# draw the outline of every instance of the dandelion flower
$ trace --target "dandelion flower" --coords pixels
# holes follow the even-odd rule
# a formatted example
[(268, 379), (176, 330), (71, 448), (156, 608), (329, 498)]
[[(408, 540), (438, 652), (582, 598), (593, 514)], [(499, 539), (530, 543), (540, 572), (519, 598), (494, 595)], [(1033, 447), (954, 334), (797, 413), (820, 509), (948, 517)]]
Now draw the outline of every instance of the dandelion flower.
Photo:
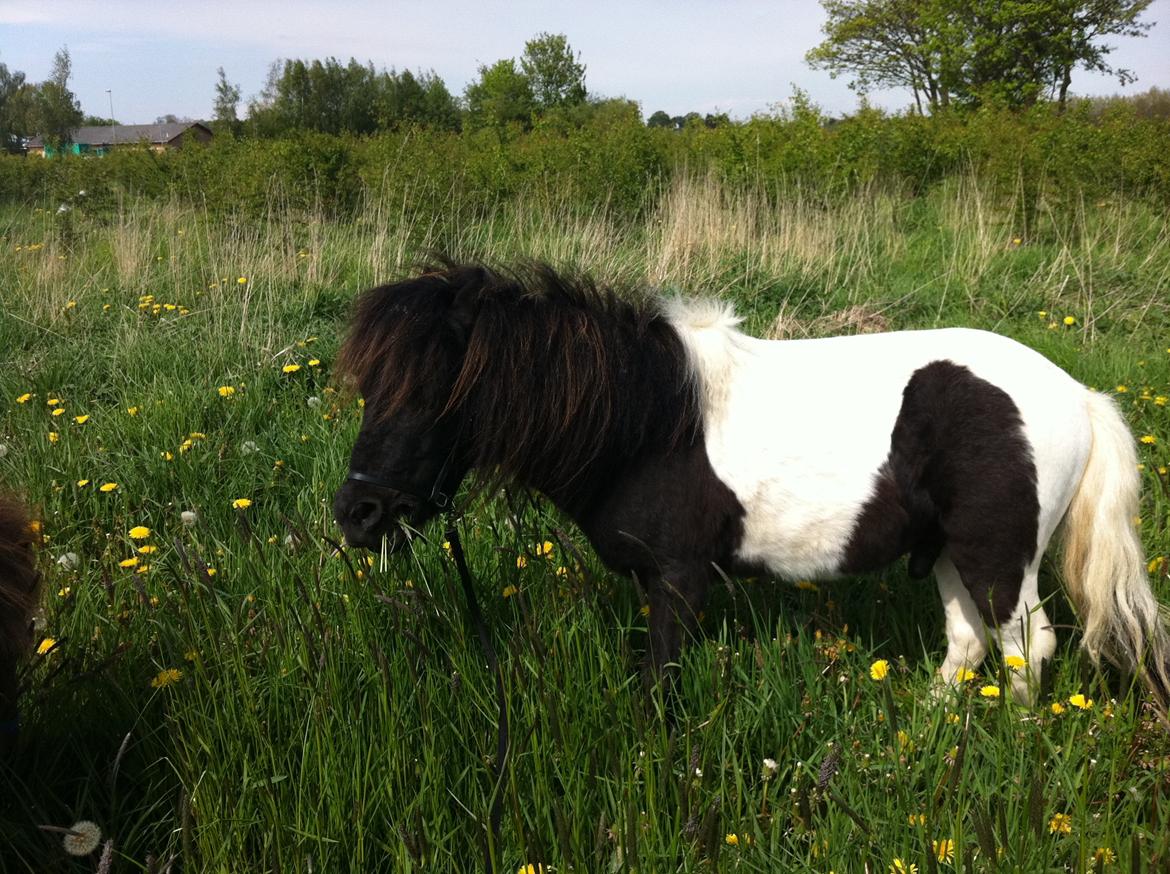
[(249, 508), (253, 503), (251, 499), (247, 498), (237, 498), (232, 501), (232, 507), (235, 509), (241, 510)]
[(157, 552), (158, 547), (154, 545), (143, 545), (138, 547), (136, 551), (140, 554), (148, 555)]
[(965, 666), (963, 666), (957, 670), (954, 676), (955, 682), (960, 683), (970, 681), (975, 679), (977, 675), (975, 671)]
[(220, 385), (217, 390), (220, 397), (225, 398), (230, 397), (236, 393), (235, 387), (230, 385)]
[(86, 856), (93, 852), (99, 844), (101, 839), (101, 829), (91, 821), (79, 821), (70, 827), (70, 832), (63, 837), (63, 845), (66, 852), (73, 856)]
[(309, 367), (318, 367), (321, 363), (319, 359), (313, 358), (307, 362)]
[(38, 655), (45, 655), (52, 651), (56, 646), (57, 640), (51, 637), (46, 637), (38, 644), (36, 651)]
[(873, 662), (869, 671), (871, 678), (875, 681), (882, 681), (887, 677), (889, 670), (889, 662), (884, 659), (880, 659)]
[(148, 538), (151, 534), (151, 530), (147, 527), (142, 525), (131, 528), (128, 534), (131, 539), (140, 540)]
[(178, 682), (182, 679), (182, 671), (176, 668), (169, 668), (161, 671), (151, 680), (150, 684), (152, 688), (160, 689), (165, 688)]
[(912, 826), (921, 826), (925, 825), (925, 813), (913, 813), (908, 815), (908, 823)]
[(121, 568), (130, 568), (135, 566), (138, 564), (139, 560), (137, 556), (132, 556), (118, 562)]
[(1079, 693), (1072, 696), (1068, 699), (1070, 704), (1079, 709), (1084, 710), (1092, 709), (1093, 705), (1093, 700), (1080, 693)]
[(295, 373), (301, 369), (301, 365), (297, 364), (287, 364), (282, 367), (282, 373), (288, 374)]
[(1066, 326), (1071, 326), (1075, 325), (1077, 321), (1074, 316), (1068, 315), (1063, 318), (1063, 324)]
[(90, 483), (90, 479), (79, 479), (76, 484), (79, 487), (85, 487)]
[(34, 394), (26, 392), (15, 399), (18, 404), (24, 404), (31, 400)]
[(138, 415), (139, 409), (137, 406), (131, 406), (126, 408), (127, 414), (133, 417)]
[(502, 597), (506, 598), (514, 596), (518, 593), (518, 589), (513, 585), (507, 585), (502, 591)]
[(899, 858), (894, 858), (889, 868), (890, 874), (918, 874), (918, 867), (916, 864), (907, 862)]
[(999, 698), (1001, 693), (999, 687), (995, 685), (986, 685), (980, 688), (980, 695), (989, 698)]
[(551, 541), (546, 540), (537, 546), (535, 551), (537, 555), (548, 557), (553, 551), (554, 546)]
[(1095, 850), (1093, 857), (1094, 862), (1100, 865), (1108, 865), (1113, 864), (1116, 860), (1116, 855), (1112, 849), (1108, 847), (1100, 847)]
[(1147, 435), (1142, 435), (1139, 439), (1140, 442), (1145, 445), (1154, 445), (1158, 442), (1155, 436), (1150, 434), (1145, 434)]
[(51, 407), (58, 406), (61, 402), (59, 398), (51, 397), (46, 400), (46, 404)]
[(934, 854), (938, 862), (952, 862), (954, 858), (954, 841), (950, 839), (932, 841)]
[(79, 416), (74, 417), (74, 422), (79, 425), (85, 424), (89, 420), (90, 416), (89, 414), (77, 415)]
[(725, 843), (732, 846), (735, 846), (739, 844), (739, 836), (733, 833), (730, 833), (725, 836)]
[(50, 444), (56, 444), (59, 440), (60, 436), (58, 432), (49, 432), (48, 437)]
[(1064, 834), (1069, 834), (1072, 830), (1072, 819), (1070, 815), (1063, 813), (1054, 814), (1049, 823), (1049, 832), (1055, 834), (1059, 833)]
[(527, 566), (527, 558), (523, 555), (518, 555), (516, 561), (516, 567), (521, 570)]
[(1052, 702), (1050, 709), (1053, 715), (1057, 715), (1058, 716), (1064, 713), (1066, 709), (1062, 703), (1058, 702)]
[(517, 874), (546, 874), (549, 870), (541, 863), (528, 863), (517, 869)]
[(57, 407), (52, 410), (51, 415), (55, 417), (59, 416), (64, 414), (65, 410), (63, 407)]
[(238, 285), (246, 285), (248, 282), (248, 278), (243, 276), (239, 276), (236, 281)]
[(1012, 671), (1017, 672), (1023, 669), (1027, 663), (1023, 657), (1018, 655), (1009, 655), (1004, 660), (1006, 666)]
[(107, 482), (102, 484), (99, 488), (100, 491), (104, 493), (109, 493), (114, 491), (118, 488), (118, 484), (115, 482)]

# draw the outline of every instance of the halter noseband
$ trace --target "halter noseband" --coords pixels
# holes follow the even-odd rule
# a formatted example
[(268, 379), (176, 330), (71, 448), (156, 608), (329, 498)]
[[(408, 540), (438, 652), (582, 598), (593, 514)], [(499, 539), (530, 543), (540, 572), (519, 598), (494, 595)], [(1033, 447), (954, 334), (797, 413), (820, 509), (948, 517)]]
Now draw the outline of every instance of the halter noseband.
[(429, 505), (440, 511), (449, 510), (452, 506), (452, 497), (442, 490), (441, 485), (447, 473), (454, 453), (452, 452), (445, 460), (436, 477), (429, 494), (425, 497), (420, 490), (411, 485), (405, 486), (397, 482), (392, 482), (358, 471), (350, 470), (347, 476), (348, 480), (364, 483), (380, 488), (405, 494), (417, 500), (422, 504)]

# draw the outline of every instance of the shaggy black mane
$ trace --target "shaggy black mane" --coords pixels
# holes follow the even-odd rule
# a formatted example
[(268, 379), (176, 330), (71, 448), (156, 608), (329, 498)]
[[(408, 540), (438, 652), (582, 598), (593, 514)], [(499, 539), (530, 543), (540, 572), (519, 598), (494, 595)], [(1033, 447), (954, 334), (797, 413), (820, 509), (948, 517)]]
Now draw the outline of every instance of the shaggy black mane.
[(634, 303), (588, 279), (563, 275), (546, 265), (529, 265), (502, 270), (475, 264), (442, 264), (404, 281), (371, 289), (358, 299), (351, 330), (339, 356), (339, 370), (361, 389), (369, 411), (384, 418), (428, 402), (437, 415), (456, 415), (461, 421), (472, 467), (505, 480), (524, 474), (525, 483), (562, 498), (589, 488), (581, 477), (596, 463), (623, 466), (648, 451), (663, 451), (698, 438), (701, 425), (682, 343), (655, 303)]

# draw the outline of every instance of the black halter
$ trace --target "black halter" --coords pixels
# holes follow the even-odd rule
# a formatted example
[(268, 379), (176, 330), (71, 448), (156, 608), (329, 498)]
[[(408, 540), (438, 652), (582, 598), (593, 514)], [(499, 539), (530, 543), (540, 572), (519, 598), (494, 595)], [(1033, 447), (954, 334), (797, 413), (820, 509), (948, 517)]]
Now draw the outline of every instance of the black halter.
[(405, 485), (400, 482), (392, 482), (358, 471), (350, 470), (347, 475), (348, 480), (364, 483), (384, 489), (401, 493), (414, 498), (423, 504), (429, 505), (440, 512), (452, 509), (453, 504), (451, 496), (442, 490), (442, 484), (449, 468), (454, 454), (454, 448), (442, 465), (428, 494), (424, 495), (422, 489), (418, 489), (412, 484)]

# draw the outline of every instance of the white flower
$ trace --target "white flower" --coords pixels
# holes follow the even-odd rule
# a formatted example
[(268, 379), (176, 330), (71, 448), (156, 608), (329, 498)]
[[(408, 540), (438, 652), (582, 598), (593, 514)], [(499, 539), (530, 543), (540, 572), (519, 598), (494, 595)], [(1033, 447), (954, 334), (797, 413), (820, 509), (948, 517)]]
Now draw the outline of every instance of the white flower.
[(247, 455), (252, 454), (258, 451), (258, 445), (253, 441), (250, 440), (243, 443), (240, 448), (241, 454)]
[(319, 397), (315, 396), (310, 396), (306, 402), (309, 407), (315, 409), (321, 407), (322, 401)]
[(777, 772), (779, 767), (777, 762), (771, 758), (765, 758), (763, 761), (763, 775), (765, 780), (773, 776)]
[(186, 527), (192, 527), (198, 522), (198, 514), (193, 510), (185, 510), (181, 512), (181, 518), (182, 524)]
[(71, 826), (71, 833), (64, 836), (63, 843), (65, 851), (69, 854), (75, 856), (84, 856), (93, 852), (97, 847), (101, 839), (101, 830), (96, 824), (90, 821), (80, 821)]
[(75, 570), (80, 564), (79, 556), (74, 552), (66, 552), (57, 558), (56, 563), (65, 570)]
[(57, 210), (57, 214), (62, 214), (68, 212), (70, 208), (68, 205), (63, 203), (64, 204), (60, 204)]

